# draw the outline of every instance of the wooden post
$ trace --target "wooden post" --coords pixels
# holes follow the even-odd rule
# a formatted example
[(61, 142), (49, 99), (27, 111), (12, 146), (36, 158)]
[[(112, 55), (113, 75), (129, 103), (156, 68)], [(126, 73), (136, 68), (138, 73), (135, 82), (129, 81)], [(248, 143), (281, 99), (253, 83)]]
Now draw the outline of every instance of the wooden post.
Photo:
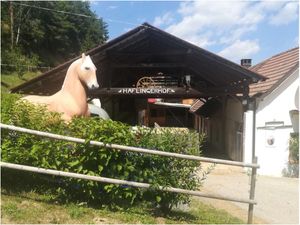
[[(251, 179), (250, 188), (250, 195), (249, 199), (252, 200), (254, 200), (255, 194), (256, 181), (257, 169), (256, 167), (252, 167)], [(248, 214), (248, 224), (253, 224), (253, 218), (254, 204), (249, 203)], [(257, 157), (255, 157), (252, 163), (257, 164)]]

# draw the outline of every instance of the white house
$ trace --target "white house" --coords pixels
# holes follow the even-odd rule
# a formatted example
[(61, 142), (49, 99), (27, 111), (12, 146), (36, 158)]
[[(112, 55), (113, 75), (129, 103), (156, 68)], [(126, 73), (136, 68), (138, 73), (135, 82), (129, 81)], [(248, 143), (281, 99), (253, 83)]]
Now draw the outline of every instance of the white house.
[[(283, 176), (287, 169), (289, 161), (289, 141), (291, 133), (299, 133), (299, 46), (276, 55), (256, 65), (250, 69), (264, 76), (269, 77), (266, 81), (250, 85), (250, 97), (256, 100), (257, 105), (256, 112), (256, 121), (255, 154), (258, 158), (258, 163), (260, 166), (258, 173), (262, 175), (279, 176)], [(244, 162), (252, 162), (252, 135), (253, 111), (248, 111), (244, 113)]]

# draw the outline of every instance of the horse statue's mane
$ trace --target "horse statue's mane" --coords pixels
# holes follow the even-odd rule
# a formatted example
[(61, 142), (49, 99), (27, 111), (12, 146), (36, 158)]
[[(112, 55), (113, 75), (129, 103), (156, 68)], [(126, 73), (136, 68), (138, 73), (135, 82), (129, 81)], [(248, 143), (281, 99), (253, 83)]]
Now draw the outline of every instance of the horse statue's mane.
[(99, 87), (97, 80), (96, 73), (96, 68), (92, 61), (90, 57), (82, 53), (82, 57), (73, 62), (68, 69), (61, 89), (56, 93), (50, 96), (45, 96), (29, 95), (21, 98), (35, 104), (45, 105), (49, 111), (57, 112), (62, 114), (62, 118), (66, 121), (70, 121), (74, 116), (89, 116), (90, 114), (88, 109), (86, 89), (85, 89), (84, 85), (89, 89), (95, 89)]

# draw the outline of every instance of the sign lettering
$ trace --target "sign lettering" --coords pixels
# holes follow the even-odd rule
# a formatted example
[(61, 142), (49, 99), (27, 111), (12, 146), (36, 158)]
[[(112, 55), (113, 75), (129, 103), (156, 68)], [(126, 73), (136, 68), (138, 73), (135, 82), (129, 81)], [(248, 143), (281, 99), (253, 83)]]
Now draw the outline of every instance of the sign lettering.
[(164, 94), (175, 93), (175, 90), (171, 88), (123, 88), (118, 91), (118, 93), (125, 94)]

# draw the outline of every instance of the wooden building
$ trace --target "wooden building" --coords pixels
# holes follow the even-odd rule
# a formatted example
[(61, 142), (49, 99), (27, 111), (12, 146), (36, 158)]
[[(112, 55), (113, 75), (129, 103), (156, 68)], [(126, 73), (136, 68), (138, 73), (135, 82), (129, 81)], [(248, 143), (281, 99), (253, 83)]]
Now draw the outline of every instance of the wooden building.
[[(203, 118), (212, 116), (215, 107), (220, 107), (221, 112), (225, 113), (224, 106), (229, 95), (239, 100), (247, 100), (249, 91), (249, 84), (266, 79), (258, 74), (228, 60), (174, 36), (148, 24), (144, 23), (132, 30), (102, 45), (90, 50), (86, 54), (90, 55), (97, 68), (97, 76), (100, 89), (88, 92), (89, 98), (100, 98), (103, 107), (109, 114), (112, 119), (132, 124), (141, 124), (152, 126), (156, 123), (161, 126), (175, 126), (201, 129), (201, 122), (197, 115), (198, 112)], [(12, 91), (27, 94), (49, 95), (54, 93), (61, 88), (67, 68), (76, 59), (73, 59), (41, 75), (12, 89)], [(205, 107), (191, 112), (189, 104), (177, 104), (187, 102), (191, 103), (191, 99), (197, 99), (203, 104), (198, 108)], [(225, 125), (220, 114), (218, 124), (214, 129), (218, 130), (220, 138), (224, 144), (225, 140), (222, 133)], [(212, 132), (217, 132), (210, 128)]]

